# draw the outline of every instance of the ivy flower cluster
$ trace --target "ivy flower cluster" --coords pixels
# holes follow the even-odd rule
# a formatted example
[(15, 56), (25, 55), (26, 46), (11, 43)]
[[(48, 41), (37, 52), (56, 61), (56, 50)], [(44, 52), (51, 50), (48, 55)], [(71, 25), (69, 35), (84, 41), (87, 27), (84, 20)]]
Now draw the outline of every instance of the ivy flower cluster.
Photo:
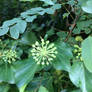
[(7, 63), (11, 63), (15, 61), (16, 61), (17, 57), (18, 59), (16, 51), (14, 50), (15, 51), (11, 50), (6, 50), (4, 51), (0, 54), (0, 60), (6, 63), (9, 62)]
[(38, 65), (40, 64), (43, 65), (50, 65), (48, 64), (52, 63), (53, 59), (57, 58), (56, 57), (57, 52), (58, 54), (57, 49), (54, 44), (55, 43), (51, 43), (48, 41), (44, 41), (44, 39), (41, 39), (41, 43), (40, 44), (37, 40), (36, 42), (33, 46), (32, 44), (33, 49), (31, 51), (33, 58)]
[(81, 59), (79, 60), (83, 61), (81, 54), (82, 49), (80, 49), (82, 48), (77, 45), (74, 45), (74, 49), (73, 52), (76, 57), (76, 59)]

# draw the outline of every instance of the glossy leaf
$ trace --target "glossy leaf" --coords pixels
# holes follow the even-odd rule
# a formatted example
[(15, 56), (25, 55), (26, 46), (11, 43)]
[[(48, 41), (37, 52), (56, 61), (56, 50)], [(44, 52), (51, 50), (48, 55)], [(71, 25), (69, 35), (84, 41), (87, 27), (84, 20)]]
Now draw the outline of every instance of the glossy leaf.
[(38, 17), (35, 15), (33, 16), (27, 16), (26, 21), (29, 22), (34, 22), (32, 21)]
[(2, 36), (8, 33), (9, 27), (4, 27), (6, 28), (0, 28), (0, 36)]
[(0, 92), (8, 92), (9, 88), (9, 85), (4, 83), (1, 83), (0, 86)]
[(25, 32), (25, 33), (22, 37), (20, 41), (23, 45), (24, 44), (28, 45), (31, 44), (29, 45), (33, 44), (38, 40), (34, 32), (28, 30), (28, 32)]
[(17, 25), (10, 27), (10, 34), (12, 38), (17, 39), (19, 38), (19, 30), (17, 29)]
[(40, 87), (38, 92), (49, 92), (45, 87), (41, 86)]
[(39, 81), (41, 86), (42, 85), (47, 88), (48, 91), (50, 92), (54, 92), (53, 83), (53, 78), (51, 76), (50, 77), (48, 73), (45, 73), (45, 76), (42, 76), (41, 78), (41, 76), (33, 78), (33, 79), (29, 84), (26, 89), (26, 91), (30, 92), (34, 92), (35, 90), (39, 89)]
[(73, 56), (72, 57), (72, 52), (70, 48), (63, 42), (57, 42), (56, 45), (58, 53), (56, 56), (56, 58), (53, 62), (54, 67), (59, 70), (63, 70), (70, 71), (71, 65), (70, 64), (70, 60)]
[(4, 65), (0, 65), (0, 82), (7, 82), (11, 84), (14, 84), (15, 83), (15, 79), (14, 74), (15, 74), (15, 70), (13, 66), (8, 64), (2, 64)]
[[(54, 3), (53, 4), (52, 0), (39, 0), (37, 1), (42, 1), (47, 4), (49, 5), (53, 5)], [(19, 0), (22, 1), (29, 1), (32, 2), (37, 0)]]
[(4, 27), (8, 27), (13, 25), (16, 24), (19, 18), (13, 18), (15, 19), (5, 21), (2, 26)]
[(16, 69), (15, 77), (16, 79), (16, 83), (19, 88), (23, 87), (23, 86), (28, 84), (32, 79), (37, 69), (37, 65), (36, 65), (34, 60), (31, 58), (30, 59), (22, 61), (17, 62), (15, 67)]
[(27, 25), (26, 21), (22, 20), (18, 20), (17, 25), (16, 23), (17, 29), (19, 32), (20, 33), (24, 33), (25, 30)]
[(17, 39), (19, 38), (19, 34), (24, 32), (25, 30), (27, 25), (26, 21), (22, 20), (18, 20), (16, 24), (14, 26), (10, 27), (10, 34), (12, 38)]
[(92, 72), (92, 37), (89, 37), (83, 41), (82, 46), (82, 57), (85, 65), (87, 69), (91, 72)]
[(82, 8), (85, 12), (90, 13), (92, 13), (92, 0), (85, 0), (87, 1), (84, 0), (83, 5), (82, 3)]
[(75, 62), (77, 63), (74, 63), (72, 67), (70, 72), (69, 73), (70, 78), (71, 80), (76, 86), (81, 88), (82, 90), (82, 92), (91, 92), (92, 90), (92, 86), (91, 88), (92, 82), (91, 77), (92, 79), (92, 73), (91, 73), (88, 71), (86, 69), (83, 65), (83, 63), (79, 62)]
[(81, 90), (74, 90), (71, 92), (81, 92)]
[(53, 0), (39, 0), (42, 1), (47, 4), (49, 5), (53, 5), (55, 4), (51, 1)]

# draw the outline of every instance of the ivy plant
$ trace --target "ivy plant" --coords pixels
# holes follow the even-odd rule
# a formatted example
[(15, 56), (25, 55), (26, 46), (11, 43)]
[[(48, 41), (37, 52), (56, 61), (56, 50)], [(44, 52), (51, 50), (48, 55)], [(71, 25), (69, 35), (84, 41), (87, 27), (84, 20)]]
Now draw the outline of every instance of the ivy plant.
[[(0, 92), (92, 92), (92, 66), (91, 68), (92, 62), (92, 31), (91, 33), (92, 27), (92, 5), (91, 7), (92, 1), (90, 0), (68, 0), (70, 1), (64, 0), (21, 0), (17, 2), (20, 4), (18, 5), (22, 4), (26, 6), (27, 8), (23, 13), (23, 10), (20, 14), (20, 16), (16, 16), (16, 17), (12, 19), (12, 18), (1, 23), (2, 24), (0, 28), (0, 70), (1, 74), (0, 75)], [(30, 9), (27, 9), (29, 8), (28, 4), (30, 4)]]

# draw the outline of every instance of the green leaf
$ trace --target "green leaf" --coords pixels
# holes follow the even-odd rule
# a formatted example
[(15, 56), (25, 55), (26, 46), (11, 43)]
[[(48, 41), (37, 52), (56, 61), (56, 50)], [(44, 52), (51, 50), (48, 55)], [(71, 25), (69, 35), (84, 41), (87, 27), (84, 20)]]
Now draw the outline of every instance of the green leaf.
[(17, 29), (17, 25), (13, 25), (15, 26), (10, 27), (10, 34), (12, 38), (17, 39), (19, 38), (19, 30)]
[(70, 78), (71, 80), (76, 86), (81, 88), (82, 90), (82, 92), (92, 92), (92, 86), (91, 88), (92, 82), (91, 78), (92, 80), (92, 73), (91, 73), (88, 71), (87, 70), (83, 65), (83, 63), (81, 62), (77, 62), (73, 64), (70, 72), (69, 73)]
[(83, 0), (85, 1), (82, 3), (82, 8), (85, 12), (90, 13), (92, 13), (92, 0), (85, 0), (87, 1)]
[(51, 0), (19, 0), (21, 1), (25, 1), (23, 2), (30, 1), (30, 2), (37, 1), (42, 1), (47, 4), (50, 5), (54, 5), (53, 1)]
[(19, 18), (13, 18), (15, 19), (5, 21), (2, 26), (3, 27), (8, 27), (14, 25), (16, 22), (17, 24), (17, 22)]
[(17, 39), (19, 38), (19, 34), (24, 32), (26, 28), (27, 24), (26, 21), (22, 20), (19, 19), (16, 24), (11, 27), (10, 28), (10, 34), (12, 38)]
[(47, 14), (55, 14), (53, 13), (57, 10), (55, 9), (60, 9), (61, 8), (61, 4), (55, 4), (50, 8), (48, 8), (44, 10)]
[(22, 20), (18, 20), (17, 24), (16, 25), (17, 30), (19, 30), (19, 33), (24, 33), (25, 30), (27, 25), (26, 21)]
[(9, 27), (3, 27), (5, 28), (0, 28), (0, 36), (2, 36), (8, 33)]
[(41, 86), (40, 87), (38, 92), (49, 92), (45, 87)]
[(26, 19), (27, 22), (34, 22), (32, 21), (38, 17), (35, 15), (33, 16), (27, 16)]
[(71, 66), (70, 63), (70, 59), (73, 57), (72, 52), (70, 48), (71, 47), (67, 47), (69, 46), (65, 44), (67, 43), (61, 42), (57, 42), (56, 45), (58, 53), (56, 56), (56, 58), (53, 62), (54, 67), (58, 70), (63, 70), (70, 71)]
[[(81, 85), (80, 77), (84, 74), (83, 73), (82, 68), (84, 67), (81, 65), (82, 64), (77, 62), (73, 64), (71, 68), (71, 71), (69, 73), (70, 78), (73, 83), (78, 87), (82, 86)], [(78, 63), (78, 64), (77, 65), (77, 63)], [(83, 76), (83, 77), (84, 77), (85, 76)]]
[(81, 90), (74, 90), (71, 92), (81, 92)]
[(22, 37), (20, 41), (22, 44), (27, 44), (25, 45), (33, 44), (38, 40), (35, 34), (35, 33), (28, 29)]
[(1, 83), (0, 86), (0, 92), (8, 92), (9, 88), (9, 85), (4, 83)]
[(92, 37), (89, 37), (83, 41), (82, 44), (82, 57), (85, 65), (87, 69), (91, 72), (92, 72)]
[(0, 82), (7, 82), (13, 84), (15, 83), (15, 79), (14, 74), (15, 74), (15, 70), (13, 66), (8, 64), (2, 64), (4, 65), (0, 65)]
[[(31, 1), (31, 0), (20, 0), (20, 1), (24, 1), (25, 3), (26, 1)], [(33, 1), (33, 0), (32, 1)]]
[(35, 73), (37, 69), (37, 65), (36, 65), (34, 60), (31, 58), (33, 57), (30, 58), (26, 60), (17, 62), (15, 66), (16, 71), (15, 75), (16, 81), (17, 86), (20, 88), (24, 86), (25, 85), (26, 85), (32, 80)]
[(41, 86), (42, 85), (47, 88), (49, 92), (54, 92), (53, 84), (53, 80), (52, 75), (51, 77), (49, 73), (48, 75), (48, 71), (46, 74), (45, 72), (43, 76), (39, 76), (34, 78), (33, 79), (28, 85), (26, 89), (26, 91), (30, 92), (34, 92), (35, 90), (39, 89), (39, 81)]
[(54, 5), (53, 1), (51, 0), (39, 0), (42, 1), (47, 4), (50, 5)]

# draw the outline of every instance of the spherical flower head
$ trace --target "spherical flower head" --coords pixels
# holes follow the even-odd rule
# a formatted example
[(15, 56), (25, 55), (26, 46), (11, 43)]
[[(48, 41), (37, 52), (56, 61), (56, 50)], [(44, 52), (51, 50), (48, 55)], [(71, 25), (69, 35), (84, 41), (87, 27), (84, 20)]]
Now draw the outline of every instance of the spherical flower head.
[(6, 63), (13, 63), (11, 62), (16, 61), (17, 57), (18, 59), (17, 54), (15, 50), (14, 51), (12, 50), (6, 50), (4, 51), (3, 51), (0, 57), (0, 59)]
[(50, 65), (48, 64), (52, 63), (53, 59), (56, 58), (57, 50), (57, 49), (54, 44), (55, 43), (51, 43), (48, 41), (43, 41), (45, 40), (41, 38), (41, 42), (40, 44), (37, 40), (36, 42), (33, 46), (32, 44), (33, 49), (31, 51), (33, 58), (37, 64), (46, 65)]

